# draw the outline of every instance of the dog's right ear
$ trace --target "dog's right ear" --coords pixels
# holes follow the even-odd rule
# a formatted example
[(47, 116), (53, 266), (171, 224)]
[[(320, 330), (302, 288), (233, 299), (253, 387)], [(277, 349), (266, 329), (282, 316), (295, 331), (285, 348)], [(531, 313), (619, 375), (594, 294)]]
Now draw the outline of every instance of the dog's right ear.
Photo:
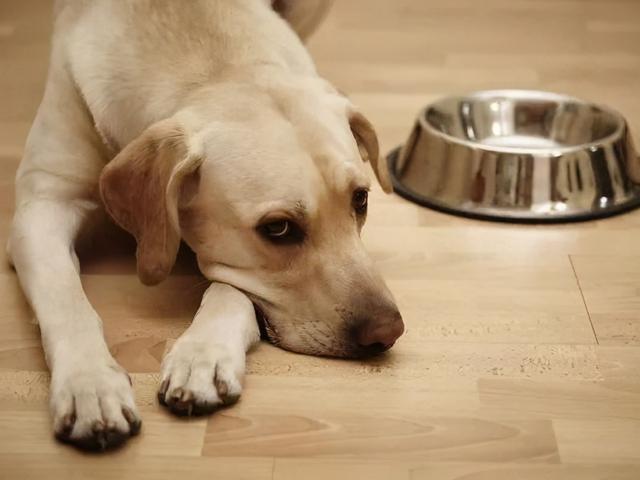
[(149, 285), (160, 283), (169, 274), (175, 262), (181, 238), (178, 216), (178, 204), (183, 182), (188, 177), (196, 174), (201, 162), (200, 157), (189, 155), (185, 134), (179, 123), (171, 118), (154, 124), (124, 148), (104, 169), (100, 177), (100, 193), (106, 209), (116, 222), (135, 237), (137, 244), (137, 272), (142, 283)]
[(361, 155), (364, 160), (369, 162), (380, 185), (385, 193), (391, 193), (394, 189), (391, 181), (386, 159), (380, 156), (378, 138), (373, 126), (363, 114), (351, 105), (349, 111), (349, 124)]

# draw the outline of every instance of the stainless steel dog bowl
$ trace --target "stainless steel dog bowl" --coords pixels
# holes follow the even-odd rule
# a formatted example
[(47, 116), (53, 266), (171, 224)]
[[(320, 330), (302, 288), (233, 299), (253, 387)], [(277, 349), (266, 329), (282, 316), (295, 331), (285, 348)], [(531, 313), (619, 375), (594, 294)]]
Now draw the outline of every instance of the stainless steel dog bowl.
[(467, 96), (447, 98), (430, 105), (421, 112), (406, 144), (390, 153), (388, 159), (395, 190), (403, 196), (418, 203), (441, 211), (474, 218), (520, 222), (556, 222), (582, 220), (604, 217), (640, 206), (640, 164), (625, 119), (615, 111), (563, 95), (533, 91), (501, 90), (478, 92)]

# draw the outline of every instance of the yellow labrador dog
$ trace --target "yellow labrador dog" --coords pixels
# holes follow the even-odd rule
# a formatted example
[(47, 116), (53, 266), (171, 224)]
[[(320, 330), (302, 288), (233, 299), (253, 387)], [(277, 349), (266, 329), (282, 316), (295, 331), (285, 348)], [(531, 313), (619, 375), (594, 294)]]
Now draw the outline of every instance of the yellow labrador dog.
[(44, 97), (31, 130), (17, 177), (16, 210), (8, 249), (24, 291), (39, 321), (45, 353), (52, 374), (50, 400), (55, 434), (61, 439), (90, 449), (117, 445), (140, 429), (140, 420), (128, 374), (115, 362), (103, 338), (100, 318), (83, 293), (75, 247), (78, 236), (104, 209), (137, 240), (137, 273), (144, 284), (158, 284), (171, 272), (181, 240), (195, 252), (201, 272), (212, 282), (192, 323), (163, 360), (159, 400), (177, 414), (206, 413), (239, 397), (247, 349), (260, 338), (259, 323), (272, 343), (293, 351), (326, 356), (357, 357), (386, 351), (404, 331), (403, 322), (393, 299), (363, 248), (359, 234), (365, 220), (369, 182), (364, 162), (369, 161), (385, 191), (391, 188), (373, 128), (359, 111), (318, 74), (300, 39), (315, 27), (327, 7), (324, 0), (174, 0), (58, 0), (49, 74)]

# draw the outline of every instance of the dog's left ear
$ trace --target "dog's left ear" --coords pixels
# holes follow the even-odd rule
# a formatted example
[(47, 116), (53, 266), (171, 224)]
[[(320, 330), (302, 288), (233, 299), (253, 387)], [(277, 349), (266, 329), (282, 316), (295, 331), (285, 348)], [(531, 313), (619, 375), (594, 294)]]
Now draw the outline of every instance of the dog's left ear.
[(380, 156), (378, 139), (375, 131), (372, 125), (365, 116), (354, 108), (350, 108), (348, 113), (350, 128), (355, 138), (361, 155), (364, 160), (369, 162), (383, 190), (387, 193), (391, 193), (393, 188), (385, 158)]

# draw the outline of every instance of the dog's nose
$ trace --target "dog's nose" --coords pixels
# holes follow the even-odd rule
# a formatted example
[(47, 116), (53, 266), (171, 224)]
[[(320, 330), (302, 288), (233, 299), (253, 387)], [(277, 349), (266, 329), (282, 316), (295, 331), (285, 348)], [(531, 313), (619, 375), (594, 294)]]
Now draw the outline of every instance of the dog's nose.
[(400, 313), (396, 310), (389, 314), (372, 319), (364, 322), (356, 329), (355, 338), (359, 346), (363, 348), (366, 353), (371, 354), (381, 353), (391, 348), (396, 341), (404, 333), (404, 324)]

